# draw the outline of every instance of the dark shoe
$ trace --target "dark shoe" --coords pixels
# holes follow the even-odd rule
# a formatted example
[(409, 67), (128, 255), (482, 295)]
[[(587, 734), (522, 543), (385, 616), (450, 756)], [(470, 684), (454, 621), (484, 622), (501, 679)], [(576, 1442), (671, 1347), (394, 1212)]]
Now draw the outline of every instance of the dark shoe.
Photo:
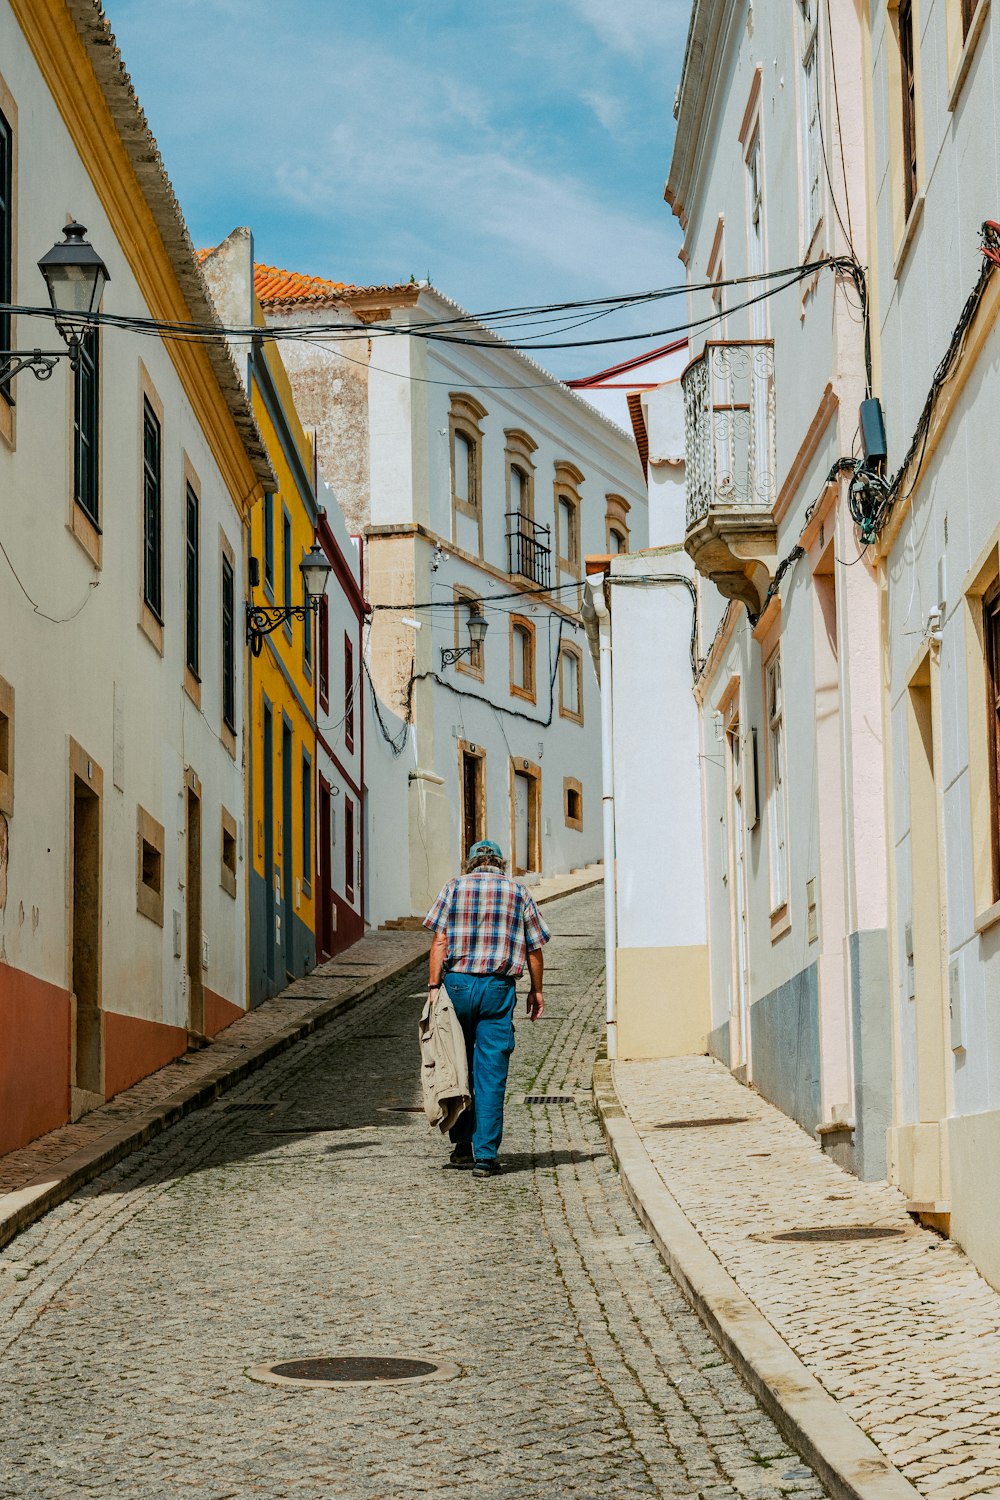
[(475, 1164), (471, 1147), (465, 1146), (456, 1146), (445, 1164), (445, 1169), (467, 1170), (473, 1168)]
[(501, 1171), (501, 1167), (498, 1159), (489, 1159), (487, 1160), (476, 1160), (472, 1170), (474, 1178), (483, 1179), (498, 1175)]

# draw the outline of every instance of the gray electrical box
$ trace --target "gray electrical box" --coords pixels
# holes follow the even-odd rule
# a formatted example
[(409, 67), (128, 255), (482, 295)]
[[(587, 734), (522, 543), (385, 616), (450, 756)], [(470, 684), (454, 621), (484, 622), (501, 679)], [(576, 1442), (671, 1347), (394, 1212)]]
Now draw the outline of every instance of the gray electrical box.
[(861, 402), (859, 412), (861, 441), (866, 467), (873, 469), (880, 468), (888, 457), (884, 419), (880, 401), (876, 398), (869, 398)]

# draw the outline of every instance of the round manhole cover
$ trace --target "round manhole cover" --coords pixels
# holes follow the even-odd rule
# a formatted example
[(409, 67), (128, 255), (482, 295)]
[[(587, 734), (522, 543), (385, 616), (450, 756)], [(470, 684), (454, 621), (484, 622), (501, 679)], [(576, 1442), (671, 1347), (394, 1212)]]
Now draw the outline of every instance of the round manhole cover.
[(751, 1122), (751, 1117), (734, 1117), (715, 1117), (674, 1120), (657, 1124), (654, 1128), (659, 1130), (684, 1129), (733, 1125)]
[(813, 1242), (836, 1243), (848, 1241), (862, 1241), (903, 1237), (907, 1231), (897, 1227), (861, 1226), (823, 1226), (797, 1229), (775, 1233), (767, 1237), (771, 1240), (781, 1242)]
[(353, 1386), (392, 1383), (411, 1383), (452, 1378), (460, 1373), (459, 1367), (452, 1362), (428, 1359), (409, 1355), (385, 1355), (368, 1353), (297, 1358), (251, 1368), (246, 1373), (253, 1379), (277, 1385), (322, 1387)]

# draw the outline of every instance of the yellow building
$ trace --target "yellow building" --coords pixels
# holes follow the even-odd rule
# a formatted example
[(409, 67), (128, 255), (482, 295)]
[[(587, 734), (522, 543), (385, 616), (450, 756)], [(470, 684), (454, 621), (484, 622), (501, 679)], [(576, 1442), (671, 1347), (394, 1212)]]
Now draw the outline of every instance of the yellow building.
[[(257, 1004), (315, 966), (316, 803), (315, 618), (283, 621), (264, 638), (259, 655), (246, 652), (248, 719), (246, 779), (248, 845), (248, 988), (250, 1005)], [(248, 597), (252, 605), (269, 607), (304, 604), (301, 559), (312, 549), (317, 522), (312, 446), (299, 421), (280, 352), (273, 342), (253, 340), (249, 347), (235, 343), (237, 358), (245, 358), (252, 406), (277, 479), (277, 489), (256, 503), (250, 515)], [(263, 316), (253, 288), (253, 243), (249, 229), (237, 229), (201, 262), (220, 312), (228, 326), (263, 325)]]

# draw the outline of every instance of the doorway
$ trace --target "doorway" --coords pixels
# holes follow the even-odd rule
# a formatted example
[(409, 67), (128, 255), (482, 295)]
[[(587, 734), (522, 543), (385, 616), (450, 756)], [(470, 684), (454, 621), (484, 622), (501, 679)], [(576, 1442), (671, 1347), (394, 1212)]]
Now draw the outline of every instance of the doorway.
[[(908, 697), (909, 806), (912, 886), (910, 921), (904, 931), (904, 959), (906, 967), (905, 1003), (914, 1005), (917, 1122), (935, 1125), (950, 1113), (949, 1086), (950, 1038), (944, 969), (944, 938), (948, 916), (942, 880), (940, 754), (940, 722), (929, 652), (910, 681)], [(942, 1184), (935, 1184), (937, 1198), (942, 1196)]]
[(474, 844), (487, 836), (485, 758), (485, 752), (480, 746), (460, 741), (461, 833), (461, 864), (465, 863)]
[(186, 817), (186, 966), (187, 992), (187, 1028), (190, 1035), (200, 1039), (204, 1034), (204, 997), (202, 957), (203, 951), (202, 831), (201, 784), (196, 774), (188, 768), (185, 781)]
[(513, 771), (511, 796), (512, 818), (511, 844), (513, 873), (518, 875), (541, 870), (540, 834), (540, 808), (541, 774), (539, 767), (527, 761), (520, 761)]
[(293, 795), (292, 788), (293, 760), (292, 747), (293, 743), (292, 728), (288, 719), (283, 716), (282, 725), (282, 806), (281, 835), (283, 896), (282, 903), (285, 976), (286, 982), (294, 979), (293, 905)]
[(750, 1014), (745, 821), (743, 747), (739, 714), (735, 711), (726, 728), (728, 771), (732, 836), (730, 852), (732, 897), (730, 914), (735, 1004), (730, 1013), (736, 1022), (737, 1050), (734, 1067), (746, 1069), (748, 1078), (751, 1062)]
[(333, 949), (332, 875), (331, 862), (332, 840), (331, 789), (323, 777), (318, 777), (318, 898), (319, 904), (317, 928), (319, 955), (320, 960), (332, 957)]
[(101, 808), (102, 773), (97, 765), (71, 740), (70, 762), (71, 782), (71, 837), (70, 988), (73, 996), (74, 1026), (73, 1086), (76, 1094), (71, 1112), (74, 1118), (104, 1099), (101, 925), (102, 921), (102, 823)]
[(273, 884), (275, 863), (274, 858), (274, 797), (273, 774), (273, 716), (271, 706), (265, 698), (263, 708), (263, 751), (261, 768), (263, 804), (263, 862), (265, 917), (265, 960), (266, 964), (265, 991), (269, 991), (275, 975), (275, 932), (277, 916)]

